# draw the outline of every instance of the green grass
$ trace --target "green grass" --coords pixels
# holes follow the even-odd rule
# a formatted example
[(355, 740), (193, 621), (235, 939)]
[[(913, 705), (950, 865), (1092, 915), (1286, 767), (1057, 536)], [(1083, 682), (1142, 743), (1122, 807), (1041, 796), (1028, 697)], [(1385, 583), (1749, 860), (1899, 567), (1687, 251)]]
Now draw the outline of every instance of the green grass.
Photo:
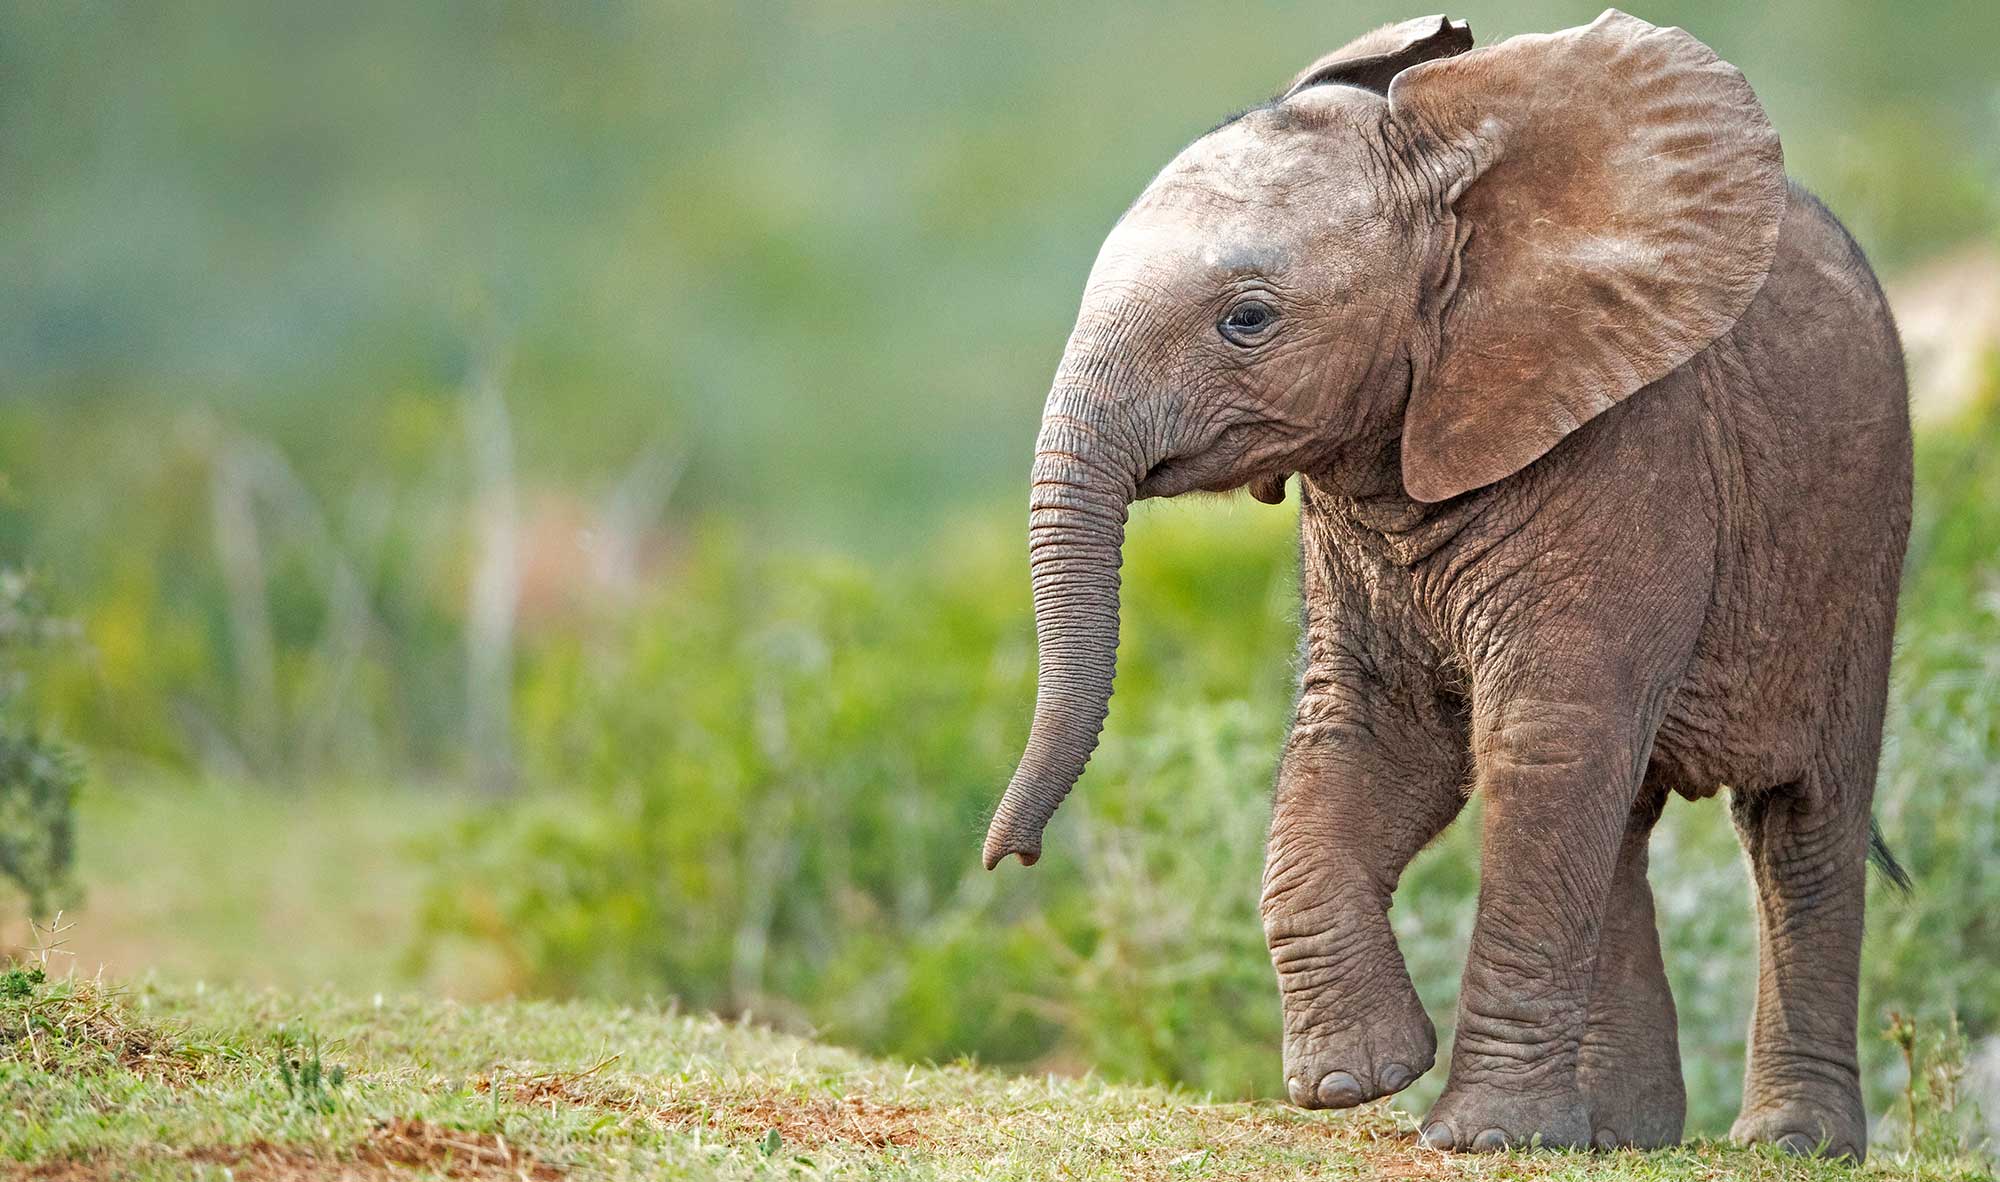
[[(151, 973), (170, 980), (303, 990), (328, 986), (363, 995), (390, 988), (420, 988), (450, 996), (490, 997), (520, 989), (502, 959), (469, 949), (430, 949), (420, 972), (410, 963), (420, 924), (415, 904), (428, 874), (413, 849), (417, 837), (454, 823), (471, 809), (463, 795), (402, 785), (320, 784), (295, 794), (228, 783), (103, 773), (80, 795), (78, 825), (80, 893), (71, 902), (65, 947), (84, 970), (128, 978)], [(34, 943), (14, 899), (0, 900), (0, 950)]]
[[(351, 782), (244, 788), (102, 766), (80, 802), (81, 903), (68, 946), (89, 973), (359, 995), (404, 990), (473, 1001), (517, 994), (627, 1003), (671, 995), (689, 1009), (742, 1015), (876, 1055), (921, 1062), (968, 1056), (1015, 1071), (1170, 1084), (1228, 1099), (1271, 1097), (1280, 1086), (1278, 1001), (1255, 907), (1270, 777), (1287, 710), (1296, 597), (1288, 516), (1240, 501), (1142, 506), (1132, 528), (1118, 696), (1103, 749), (1051, 832), (1050, 858), (1031, 872), (984, 873), (975, 859), (984, 819), (1019, 750), (1033, 693), (1031, 617), (1014, 529), (960, 530), (923, 558), (892, 562), (768, 552), (723, 533), (706, 536), (658, 594), (588, 635), (543, 637), (527, 655), (517, 705), (523, 790), (506, 800)], [(1866, 1100), (1881, 1137), (1901, 1142), (1904, 1062), (1880, 1032), (1891, 1010), (1914, 1016), (1928, 1039), (1955, 1018), (1974, 1047), (2000, 1029), (1992, 849), (2000, 848), (2000, 575), (1988, 539), (2000, 481), (2000, 400), (1921, 447), (1920, 506), (1878, 814), (1918, 889), (1872, 891), (1861, 1024)], [(1695, 1134), (1725, 1133), (1737, 1107), (1755, 965), (1748, 891), (1737, 843), (1720, 802), (1674, 802), (1654, 842), (1653, 874)], [(1394, 920), (1419, 993), (1448, 1038), (1477, 886), (1477, 815), (1470, 815), (1415, 863), (1398, 894)], [(1440, 1068), (1396, 1101), (1420, 1114), (1442, 1085)], [(26, 940), (16, 900), (0, 898), (0, 943)]]
[(1008, 1076), (968, 1065), (916, 1066), (869, 1058), (759, 1028), (660, 1008), (538, 1002), (467, 1006), (402, 996), (360, 1001), (329, 992), (309, 995), (136, 986), (121, 991), (95, 980), (39, 981), (29, 974), (0, 995), (0, 1159), (27, 1177), (70, 1179), (227, 1178), (545, 1178), (561, 1176), (675, 1178), (1294, 1178), (1315, 1177), (1747, 1179), (1969, 1179), (1991, 1177), (1974, 1163), (1880, 1152), (1863, 1170), (1704, 1143), (1655, 1154), (1522, 1153), (1458, 1158), (1417, 1149), (1407, 1118), (1379, 1107), (1345, 1115), (1307, 1114), (1272, 1102), (1214, 1103), (1188, 1092), (1046, 1076)]

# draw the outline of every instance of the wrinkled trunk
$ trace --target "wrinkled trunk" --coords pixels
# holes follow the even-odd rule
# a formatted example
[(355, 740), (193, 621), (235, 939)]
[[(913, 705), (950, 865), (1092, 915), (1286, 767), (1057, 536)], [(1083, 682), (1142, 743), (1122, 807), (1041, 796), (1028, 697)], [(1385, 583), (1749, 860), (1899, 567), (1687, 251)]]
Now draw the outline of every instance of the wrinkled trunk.
[(1139, 459), (1127, 433), (1108, 423), (1104, 402), (1085, 389), (1059, 387), (1045, 410), (1033, 471), (1030, 529), (1030, 561), (1038, 643), (1037, 701), (1025, 752), (990, 825), (982, 856), (988, 870), (1012, 853), (1031, 866), (1040, 857), (1043, 829), (1081, 774), (1103, 727), (1112, 690), (1119, 625), (1119, 571), (1127, 508), (1134, 495)]

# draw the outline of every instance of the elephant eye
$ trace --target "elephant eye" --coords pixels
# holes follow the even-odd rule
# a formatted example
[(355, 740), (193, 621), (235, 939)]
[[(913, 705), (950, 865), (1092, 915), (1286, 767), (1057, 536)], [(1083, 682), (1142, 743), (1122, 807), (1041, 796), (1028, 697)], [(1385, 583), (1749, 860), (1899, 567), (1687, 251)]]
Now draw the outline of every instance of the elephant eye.
[(1276, 313), (1269, 305), (1257, 300), (1247, 300), (1234, 306), (1218, 326), (1222, 336), (1239, 346), (1253, 343), (1253, 339), (1267, 331), (1276, 319)]

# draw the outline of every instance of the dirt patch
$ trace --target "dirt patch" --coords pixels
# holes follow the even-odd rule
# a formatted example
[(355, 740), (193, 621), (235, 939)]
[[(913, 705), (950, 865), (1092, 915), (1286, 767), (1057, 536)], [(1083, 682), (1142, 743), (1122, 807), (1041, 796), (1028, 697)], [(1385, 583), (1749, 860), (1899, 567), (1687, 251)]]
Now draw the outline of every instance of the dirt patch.
[[(246, 1145), (204, 1147), (177, 1154), (150, 1157), (149, 1164), (175, 1162), (226, 1168), (237, 1182), (369, 1182), (405, 1178), (413, 1169), (468, 1182), (544, 1182), (564, 1177), (564, 1171), (518, 1151), (497, 1135), (469, 1133), (414, 1120), (398, 1120), (379, 1124), (366, 1140), (348, 1147), (322, 1147), (255, 1142)], [(48, 1163), (13, 1176), (38, 1182), (107, 1182), (125, 1175), (135, 1163), (125, 1158), (100, 1157)]]
[(414, 1120), (397, 1120), (378, 1125), (368, 1138), (344, 1155), (299, 1147), (259, 1144), (241, 1148), (206, 1150), (187, 1155), (193, 1160), (229, 1166), (237, 1182), (288, 1182), (305, 1179), (374, 1179), (400, 1176), (402, 1172), (421, 1168), (455, 1179), (516, 1179), (535, 1182), (562, 1177), (564, 1172), (514, 1149), (499, 1134), (478, 1134)]
[(680, 1126), (706, 1126), (731, 1135), (757, 1136), (776, 1130), (783, 1144), (811, 1148), (840, 1143), (878, 1148), (932, 1145), (938, 1141), (933, 1132), (940, 1114), (933, 1110), (879, 1102), (856, 1096), (803, 1099), (763, 1095), (719, 1106), (711, 1101), (675, 1100), (654, 1110), (653, 1116), (664, 1123)]
[[(805, 1151), (829, 1148), (926, 1149), (953, 1154), (993, 1147), (993, 1130), (1000, 1129), (1017, 1145), (1043, 1143), (1055, 1150), (1078, 1135), (1062, 1110), (1032, 1105), (994, 1109), (954, 1104), (922, 1106), (879, 1100), (857, 1092), (843, 1095), (741, 1090), (603, 1076), (610, 1059), (584, 1071), (497, 1078), (516, 1102), (541, 1106), (565, 1105), (613, 1111), (677, 1128), (703, 1129), (740, 1142), (756, 1142), (776, 1132), (779, 1146)], [(1138, 1180), (1178, 1178), (1206, 1150), (1227, 1177), (1229, 1159), (1280, 1146), (1316, 1153), (1356, 1154), (1387, 1177), (1417, 1179), (1455, 1177), (1449, 1156), (1420, 1148), (1415, 1132), (1381, 1109), (1329, 1117), (1274, 1104), (1167, 1105), (1158, 1113), (1118, 1114), (1093, 1132), (1108, 1163), (1115, 1159), (1120, 1176)], [(1129, 1143), (1127, 1121), (1135, 1128), (1161, 1116), (1175, 1117), (1192, 1137), (1172, 1148)], [(489, 1091), (496, 1085), (491, 1077), (474, 1081), (476, 1090)]]
[[(806, 1097), (767, 1092), (744, 1095), (668, 1090), (664, 1100), (657, 1094), (641, 1096), (615, 1082), (599, 1081), (598, 1074), (614, 1060), (607, 1060), (580, 1072), (539, 1074), (512, 1081), (500, 1079), (517, 1103), (540, 1106), (566, 1105), (612, 1110), (642, 1116), (672, 1127), (706, 1127), (732, 1137), (759, 1138), (776, 1129), (782, 1144), (804, 1148), (841, 1144), (878, 1148), (935, 1145), (947, 1113), (934, 1109), (878, 1101), (859, 1095)], [(474, 1081), (475, 1090), (488, 1093), (496, 1084), (491, 1076)]]
[[(489, 1093), (497, 1086), (518, 1103), (539, 1106), (572, 1106), (614, 1112), (676, 1128), (701, 1129), (741, 1143), (754, 1143), (773, 1135), (786, 1150), (855, 1149), (919, 1149), (948, 1154), (1013, 1152), (1037, 1145), (1060, 1157), (1085, 1143), (1101, 1165), (1134, 1182), (1170, 1182), (1199, 1167), (1207, 1177), (1246, 1177), (1269, 1170), (1243, 1167), (1273, 1150), (1288, 1150), (1361, 1168), (1370, 1176), (1421, 1182), (1465, 1178), (1466, 1158), (1424, 1149), (1408, 1121), (1379, 1106), (1341, 1114), (1307, 1113), (1278, 1103), (1164, 1104), (1155, 1109), (1079, 1116), (1058, 1106), (914, 1105), (875, 1099), (865, 1094), (756, 1090), (605, 1075), (610, 1058), (586, 1070), (521, 1076), (501, 1071), (474, 1081), (474, 1089)], [(1557, 1163), (1511, 1158), (1504, 1176), (1525, 1179), (1549, 1174)], [(1171, 1145), (1155, 1142), (1152, 1129), (1172, 1127)]]

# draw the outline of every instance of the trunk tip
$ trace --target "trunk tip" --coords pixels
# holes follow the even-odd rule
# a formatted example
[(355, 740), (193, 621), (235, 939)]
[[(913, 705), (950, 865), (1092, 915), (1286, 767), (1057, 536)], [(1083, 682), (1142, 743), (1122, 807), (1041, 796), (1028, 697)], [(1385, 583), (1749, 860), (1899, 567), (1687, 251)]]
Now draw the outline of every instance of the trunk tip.
[(992, 871), (1009, 855), (1017, 856), (1023, 866), (1030, 867), (1036, 864), (1042, 854), (1039, 841), (1025, 841), (995, 833), (990, 833), (983, 849), (983, 865), (986, 870)]

